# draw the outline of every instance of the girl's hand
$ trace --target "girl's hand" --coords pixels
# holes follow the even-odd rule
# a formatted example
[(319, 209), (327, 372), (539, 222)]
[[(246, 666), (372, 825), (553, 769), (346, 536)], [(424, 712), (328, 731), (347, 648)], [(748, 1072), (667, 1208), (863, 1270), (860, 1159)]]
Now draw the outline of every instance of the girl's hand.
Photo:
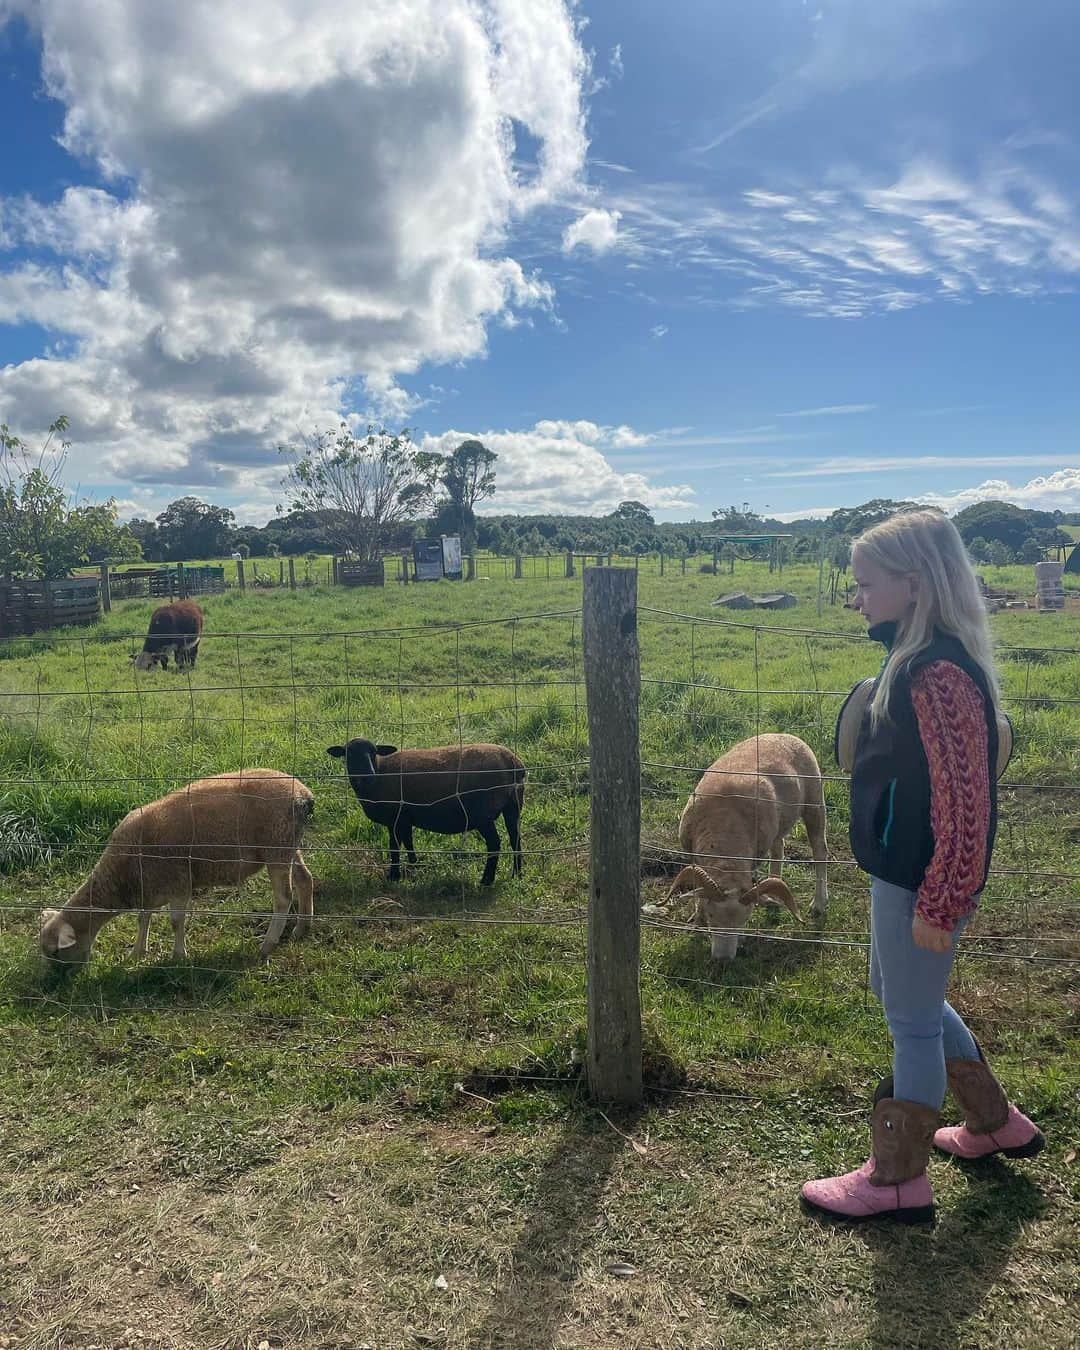
[(917, 946), (927, 950), (942, 953), (947, 951), (951, 946), (953, 934), (926, 922), (920, 916), (916, 915), (912, 924), (912, 936)]

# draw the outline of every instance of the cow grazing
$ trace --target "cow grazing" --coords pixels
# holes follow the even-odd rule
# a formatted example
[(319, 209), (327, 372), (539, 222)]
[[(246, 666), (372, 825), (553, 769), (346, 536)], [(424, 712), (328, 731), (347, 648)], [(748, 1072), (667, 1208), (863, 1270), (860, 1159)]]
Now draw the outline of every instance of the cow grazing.
[(142, 671), (151, 670), (158, 664), (167, 669), (169, 652), (173, 651), (177, 669), (193, 667), (197, 657), (204, 616), (198, 604), (190, 600), (181, 600), (161, 606), (153, 612), (142, 651), (135, 657), (135, 669)]

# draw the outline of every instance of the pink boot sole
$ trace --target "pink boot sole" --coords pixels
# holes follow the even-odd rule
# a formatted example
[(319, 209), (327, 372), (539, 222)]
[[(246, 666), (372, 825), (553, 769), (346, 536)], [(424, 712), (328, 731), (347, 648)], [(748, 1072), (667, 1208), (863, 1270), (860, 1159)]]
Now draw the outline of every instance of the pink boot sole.
[(1010, 1103), (1008, 1117), (1004, 1125), (990, 1133), (973, 1133), (964, 1125), (940, 1129), (934, 1135), (934, 1146), (939, 1152), (963, 1160), (976, 1160), (999, 1154), (1011, 1158), (1029, 1158), (1039, 1153), (1045, 1145), (1045, 1138), (1041, 1130), (1033, 1122)]
[(907, 1224), (933, 1223), (935, 1215), (931, 1187), (926, 1173), (898, 1185), (876, 1186), (871, 1184), (869, 1178), (874, 1166), (872, 1159), (858, 1169), (845, 1175), (806, 1182), (802, 1188), (801, 1196), (804, 1207), (817, 1214), (851, 1223), (885, 1220)]

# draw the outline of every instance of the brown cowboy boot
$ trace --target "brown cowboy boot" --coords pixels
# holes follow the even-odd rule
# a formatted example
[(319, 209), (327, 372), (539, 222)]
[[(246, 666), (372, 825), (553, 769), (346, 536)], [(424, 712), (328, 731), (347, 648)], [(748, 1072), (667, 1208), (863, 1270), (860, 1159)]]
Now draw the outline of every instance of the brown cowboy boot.
[(884, 1218), (905, 1223), (933, 1222), (934, 1215), (933, 1197), (926, 1169), (939, 1113), (923, 1104), (892, 1098), (892, 1078), (884, 1080), (877, 1090), (872, 1118), (872, 1155), (863, 1166), (844, 1175), (808, 1182), (801, 1188), (804, 1201), (812, 1209), (853, 1222)]
[(1010, 1101), (986, 1061), (981, 1048), (976, 1041), (980, 1059), (948, 1059), (946, 1065), (949, 1087), (955, 1099), (964, 1110), (966, 1118), (964, 1125), (939, 1129), (934, 1138), (935, 1149), (955, 1157), (970, 1160), (1001, 1153), (1005, 1156), (1021, 1158), (1034, 1156), (1044, 1147), (1045, 1138), (1041, 1130)]

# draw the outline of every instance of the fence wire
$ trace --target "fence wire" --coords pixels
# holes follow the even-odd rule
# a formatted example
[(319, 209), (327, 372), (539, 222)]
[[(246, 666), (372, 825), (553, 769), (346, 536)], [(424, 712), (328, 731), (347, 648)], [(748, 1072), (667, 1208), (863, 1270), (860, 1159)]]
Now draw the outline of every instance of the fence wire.
[[(509, 1029), (536, 1021), (527, 995), (546, 989), (545, 1026), (563, 1028), (581, 1019), (589, 857), (588, 754), (579, 609), (561, 609), (457, 624), (291, 633), (206, 632), (194, 670), (141, 673), (133, 667), (144, 633), (36, 637), (0, 642), (0, 942), (35, 949), (38, 911), (61, 902), (92, 869), (113, 826), (127, 812), (207, 775), (263, 765), (293, 773), (314, 791), (317, 812), (301, 846), (317, 881), (312, 946), (280, 949), (260, 979), (284, 996), (309, 979), (306, 952), (345, 945), (361, 981), (374, 944), (466, 943), (471, 935), (502, 933), (513, 946), (477, 953), (476, 978), (459, 983), (459, 1005), (439, 1015), (510, 1057), (530, 1039)], [(878, 664), (863, 635), (717, 619), (640, 606), (643, 980), (646, 1009), (707, 1042), (709, 1025), (732, 1003), (762, 1016), (828, 1014), (857, 978), (867, 1018), (878, 1018), (869, 989), (866, 884), (846, 846), (847, 781), (831, 760), (835, 715), (852, 684)], [(998, 843), (981, 909), (961, 944), (956, 971), (957, 997), (975, 1029), (1007, 1028), (1025, 1060), (1036, 1054), (1035, 1019), (1056, 1018), (1062, 1032), (1077, 1010), (1080, 801), (1077, 648), (1002, 647), (1006, 707), (1017, 727), (1014, 758), (1001, 785)], [(813, 925), (758, 910), (750, 917), (739, 954), (728, 966), (710, 960), (708, 936), (666, 891), (682, 865), (738, 862), (763, 876), (772, 859), (720, 846), (694, 852), (679, 844), (679, 813), (708, 764), (740, 739), (775, 730), (798, 735), (818, 756), (828, 819), (829, 913)], [(510, 747), (526, 764), (522, 880), (512, 879), (505, 841), (494, 890), (478, 885), (484, 851), (446, 836), (424, 834), (415, 849), (418, 862), (401, 884), (386, 882), (387, 832), (367, 819), (329, 747), (354, 737), (412, 748), (492, 742)], [(155, 959), (131, 996), (121, 1000), (104, 972), (130, 968), (128, 920), (105, 929), (91, 967), (100, 974), (96, 998), (57, 994), (8, 973), (1, 997), (23, 1008), (101, 1021), (130, 1017), (150, 1007), (152, 979), (187, 981), (188, 1001), (175, 1012), (243, 1020), (254, 1011), (211, 1005), (199, 996), (207, 981), (236, 975), (235, 945), (253, 951), (272, 911), (266, 879), (193, 899), (193, 960), (169, 962), (155, 930)], [(789, 841), (784, 874), (805, 911), (814, 863), (798, 830)], [(523, 1007), (493, 1006), (502, 985), (481, 963), (512, 960)], [(394, 1048), (394, 1030), (362, 1029), (348, 1011), (321, 1008), (313, 1017)], [(409, 1036), (408, 1054), (446, 1050)], [(747, 772), (747, 797), (756, 797), (758, 774)]]

